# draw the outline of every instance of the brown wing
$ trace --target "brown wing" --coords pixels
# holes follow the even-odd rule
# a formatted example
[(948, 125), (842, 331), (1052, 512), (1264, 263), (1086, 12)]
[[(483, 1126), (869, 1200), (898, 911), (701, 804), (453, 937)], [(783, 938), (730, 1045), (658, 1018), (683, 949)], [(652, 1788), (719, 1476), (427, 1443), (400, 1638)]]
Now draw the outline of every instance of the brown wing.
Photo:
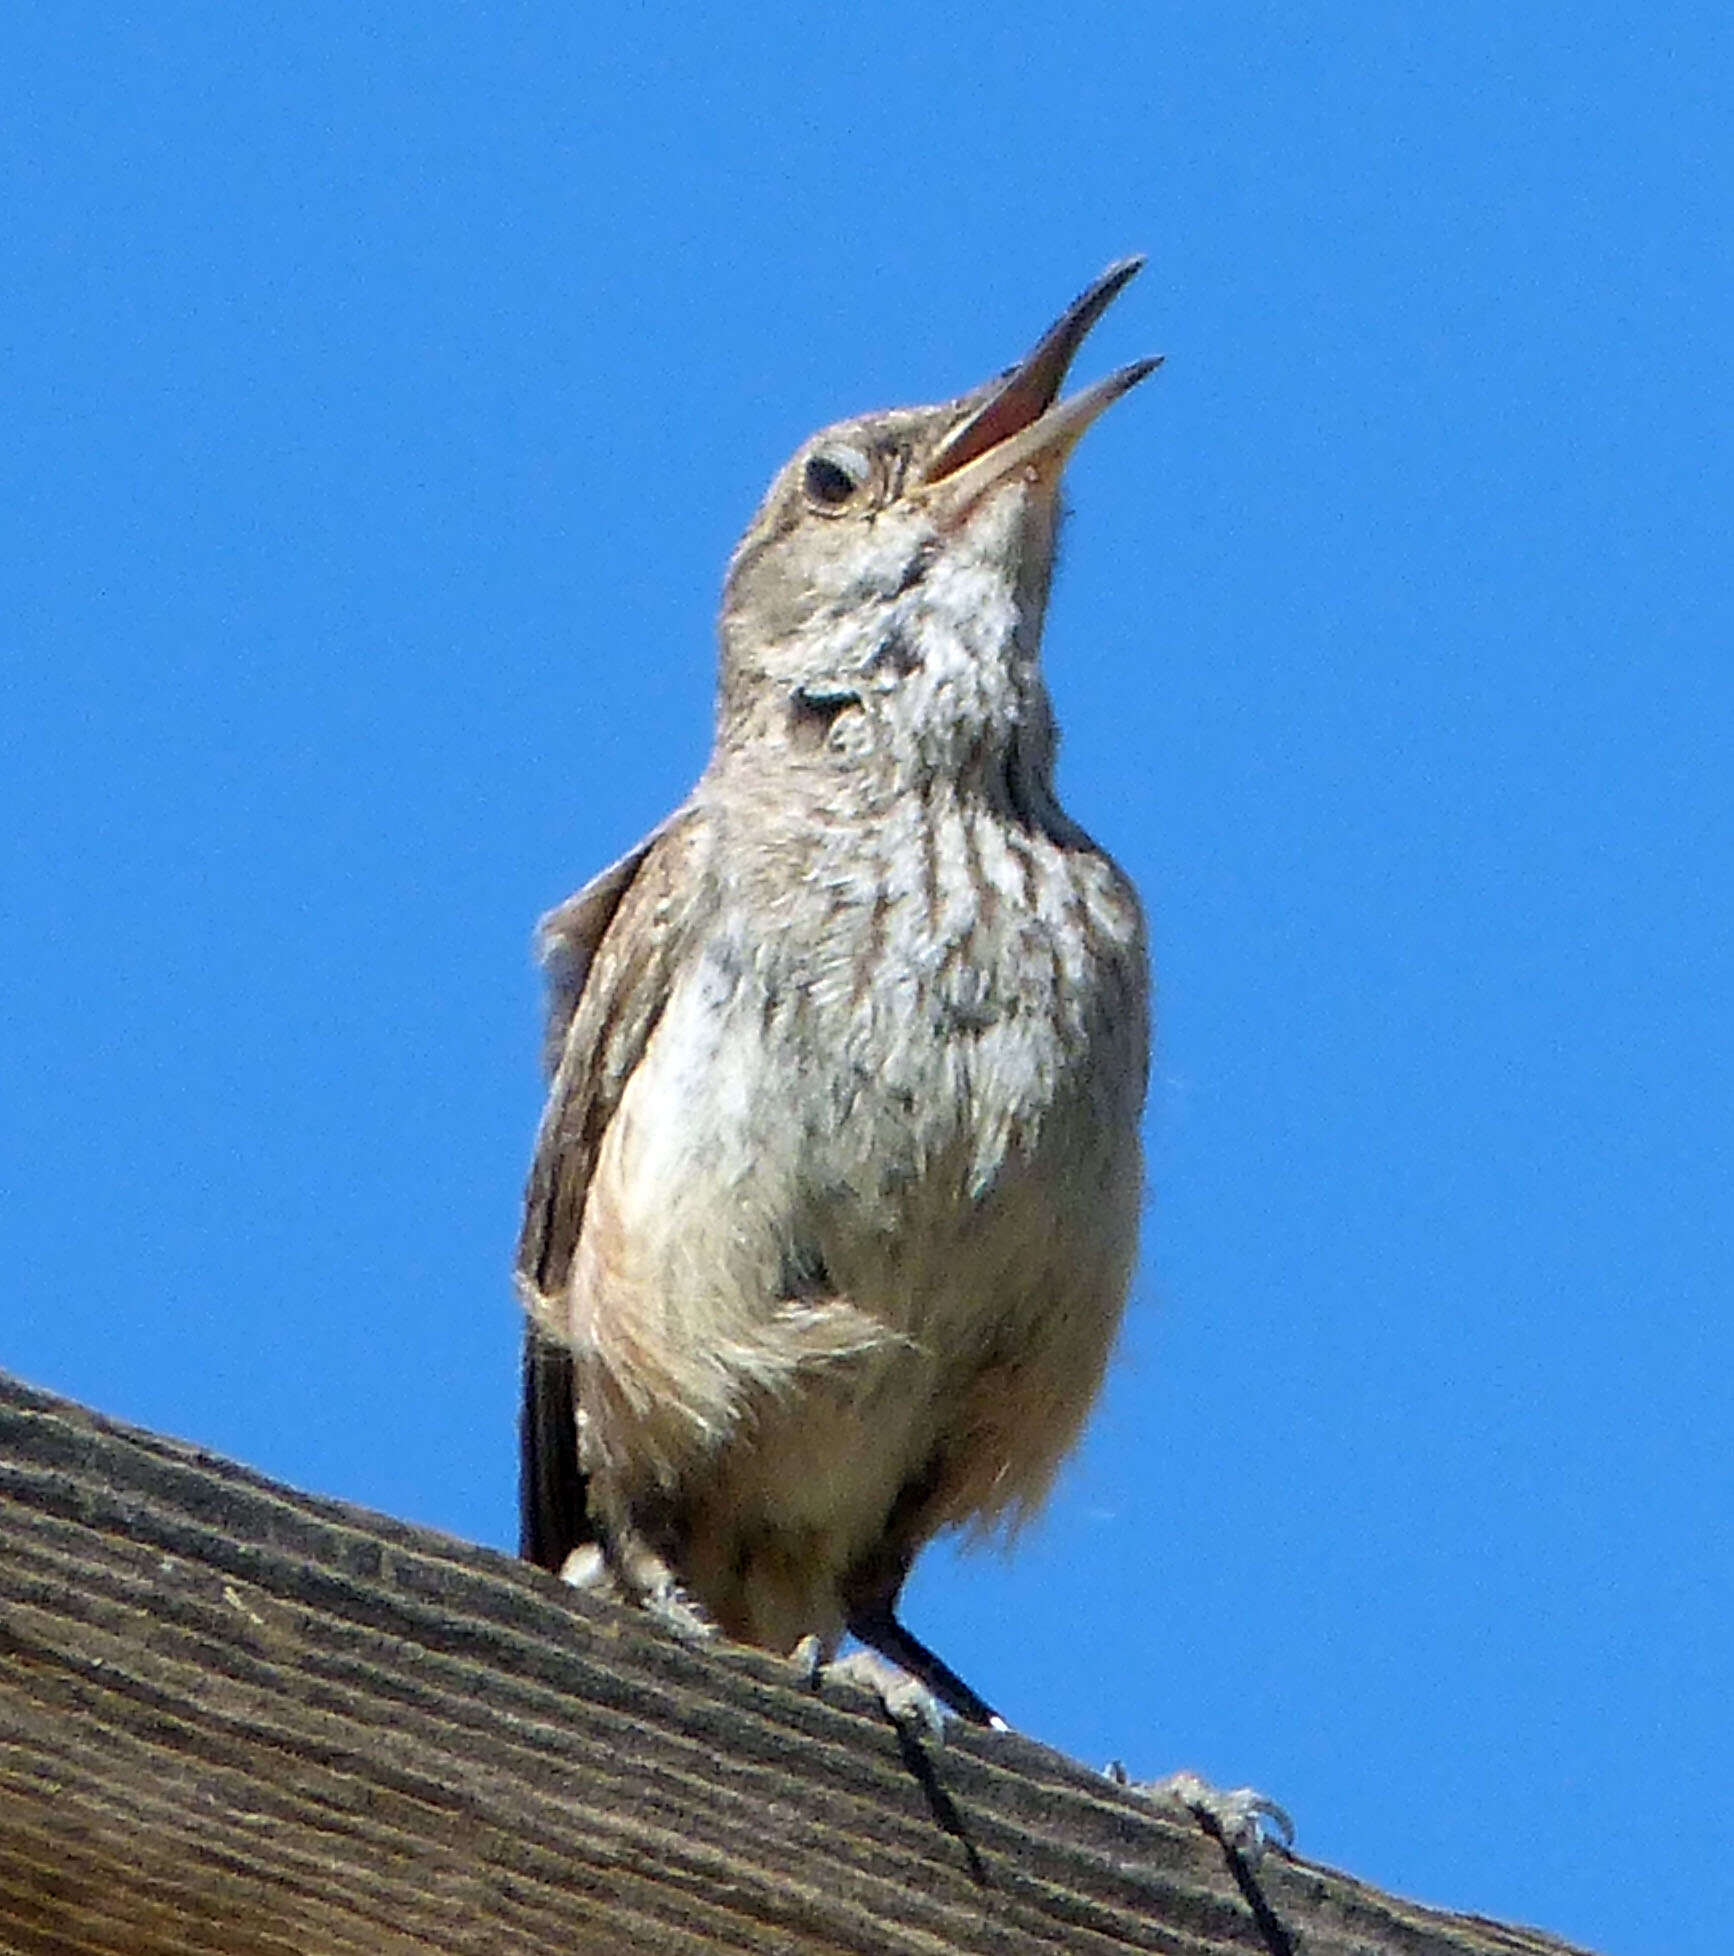
[(575, 1381), (571, 1355), (546, 1329), (559, 1317), (601, 1138), (667, 1002), (679, 945), (687, 942), (702, 899), (705, 826), (697, 811), (683, 810), (544, 919), (537, 938), (551, 988), (545, 1061), (553, 1077), (529, 1181), (517, 1259), (518, 1286), (530, 1316), (525, 1335), (520, 1446), (520, 1555), (557, 1572), (572, 1549), (594, 1539), (577, 1452)]

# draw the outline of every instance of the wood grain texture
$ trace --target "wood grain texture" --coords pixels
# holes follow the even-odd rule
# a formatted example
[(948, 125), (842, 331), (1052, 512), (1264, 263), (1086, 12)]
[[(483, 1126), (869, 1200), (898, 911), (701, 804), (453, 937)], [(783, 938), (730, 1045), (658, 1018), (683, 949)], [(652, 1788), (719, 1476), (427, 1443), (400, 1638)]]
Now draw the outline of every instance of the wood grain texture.
[(751, 1652), (689, 1652), (626, 1611), (574, 1594), (525, 1564), (338, 1503), (305, 1496), (197, 1449), (120, 1426), (0, 1377), (0, 1949), (11, 1951), (398, 1956), (398, 1952), (776, 1952), (778, 1956), (1145, 1951), (1266, 1956), (1559, 1956), (1567, 1947), (1539, 1934), (1416, 1907), (1274, 1850), (1252, 1878), (1209, 1836), (1028, 1740), (967, 1732), (912, 1758), (866, 1699), (839, 1685), (816, 1698), (785, 1667)]

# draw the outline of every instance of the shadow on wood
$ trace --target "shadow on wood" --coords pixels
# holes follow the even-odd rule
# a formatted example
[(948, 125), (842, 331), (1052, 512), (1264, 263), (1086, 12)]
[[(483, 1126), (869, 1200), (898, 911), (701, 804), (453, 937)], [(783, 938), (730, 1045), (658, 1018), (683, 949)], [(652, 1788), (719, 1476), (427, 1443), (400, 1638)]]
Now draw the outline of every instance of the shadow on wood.
[(834, 1686), (823, 1700), (798, 1687), (792, 1668), (751, 1652), (691, 1653), (623, 1609), (580, 1596), (510, 1558), (285, 1487), (197, 1449), (124, 1427), (0, 1377), (0, 1945), (9, 1951), (395, 1956), (400, 1952), (905, 1952), (1305, 1952), (1307, 1956), (1558, 1956), (1566, 1946), (1531, 1932), (1418, 1908), (1273, 1849), (1253, 1876), (1201, 1829), (1022, 1738), (963, 1732), (913, 1763), (868, 1699)]

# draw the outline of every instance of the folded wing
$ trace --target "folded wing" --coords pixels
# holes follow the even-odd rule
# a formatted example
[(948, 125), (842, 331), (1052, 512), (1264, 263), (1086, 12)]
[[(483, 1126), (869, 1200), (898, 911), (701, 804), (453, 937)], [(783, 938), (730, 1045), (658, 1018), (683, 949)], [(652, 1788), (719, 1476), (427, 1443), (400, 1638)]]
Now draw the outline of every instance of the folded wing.
[(686, 808), (543, 919), (537, 942), (549, 980), (549, 1016), (545, 1060), (552, 1080), (529, 1181), (517, 1259), (517, 1283), (526, 1311), (520, 1444), (520, 1555), (556, 1573), (573, 1549), (597, 1539), (578, 1456), (576, 1388), (572, 1356), (561, 1340), (572, 1264), (601, 1140), (667, 1003), (678, 947), (687, 940), (705, 883), (697, 859), (704, 845), (702, 817)]

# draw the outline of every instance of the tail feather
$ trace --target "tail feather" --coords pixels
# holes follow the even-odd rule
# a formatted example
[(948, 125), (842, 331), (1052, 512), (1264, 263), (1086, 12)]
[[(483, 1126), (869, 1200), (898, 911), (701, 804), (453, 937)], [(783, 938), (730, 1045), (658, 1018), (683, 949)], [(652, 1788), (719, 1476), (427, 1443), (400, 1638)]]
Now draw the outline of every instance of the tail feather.
[(585, 1478), (578, 1459), (574, 1368), (570, 1352), (545, 1340), (533, 1327), (526, 1327), (523, 1360), (523, 1395), (520, 1421), (519, 1556), (557, 1574), (573, 1550), (599, 1539), (589, 1513)]

